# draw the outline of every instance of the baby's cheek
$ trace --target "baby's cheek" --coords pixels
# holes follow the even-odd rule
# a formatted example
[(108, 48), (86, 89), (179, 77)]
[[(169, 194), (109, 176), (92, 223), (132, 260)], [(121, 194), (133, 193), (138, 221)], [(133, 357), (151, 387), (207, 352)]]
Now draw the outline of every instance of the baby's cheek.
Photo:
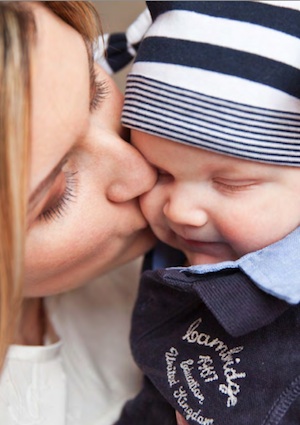
[(160, 222), (162, 218), (163, 212), (162, 198), (159, 195), (158, 191), (153, 188), (152, 190), (140, 196), (139, 201), (140, 199), (140, 206), (143, 214), (149, 223), (154, 225)]
[(148, 222), (152, 221), (153, 207), (151, 210), (151, 200), (149, 200), (149, 194), (144, 194), (139, 197), (139, 201), (141, 210), (143, 214)]
[(268, 230), (268, 226), (260, 226), (258, 222), (256, 226), (255, 224), (245, 223), (240, 226), (237, 222), (236, 227), (234, 226), (229, 229), (228, 228), (227, 239), (228, 242), (239, 258), (244, 255), (258, 250), (263, 248), (268, 245), (275, 241), (269, 236), (273, 234)]
[(232, 220), (224, 221), (223, 222), (219, 230), (224, 240), (232, 249), (236, 254), (238, 258), (244, 255), (249, 252), (253, 251), (253, 246), (256, 247), (260, 242), (260, 231), (257, 231), (257, 226), (253, 223), (244, 219), (240, 219), (236, 217)]

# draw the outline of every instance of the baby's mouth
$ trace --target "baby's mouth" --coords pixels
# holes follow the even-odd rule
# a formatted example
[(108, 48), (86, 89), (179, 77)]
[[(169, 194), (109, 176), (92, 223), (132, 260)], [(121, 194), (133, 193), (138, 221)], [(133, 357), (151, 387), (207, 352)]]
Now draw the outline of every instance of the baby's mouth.
[(180, 249), (185, 253), (189, 260), (193, 262), (193, 264), (197, 264), (212, 263), (226, 261), (233, 261), (237, 259), (236, 255), (227, 243), (219, 241), (202, 241), (191, 239), (187, 239), (180, 237), (182, 236), (177, 235), (177, 241)]

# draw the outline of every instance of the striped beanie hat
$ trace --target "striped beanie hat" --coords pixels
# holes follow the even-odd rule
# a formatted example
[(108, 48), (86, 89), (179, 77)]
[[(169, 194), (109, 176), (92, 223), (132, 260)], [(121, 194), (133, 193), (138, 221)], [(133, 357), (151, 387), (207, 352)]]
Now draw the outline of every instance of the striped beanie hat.
[(300, 1), (150, 1), (146, 3), (154, 21), (140, 45), (137, 56), (127, 81), (122, 121), (125, 126), (178, 142), (220, 153), (250, 160), (283, 165), (300, 166)]

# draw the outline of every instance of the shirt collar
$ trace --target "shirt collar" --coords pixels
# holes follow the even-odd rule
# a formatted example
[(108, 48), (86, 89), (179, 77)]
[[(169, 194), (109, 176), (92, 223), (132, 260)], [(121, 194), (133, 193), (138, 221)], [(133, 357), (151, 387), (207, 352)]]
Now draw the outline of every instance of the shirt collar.
[(300, 301), (300, 226), (298, 228), (281, 240), (266, 247), (260, 250), (247, 254), (235, 261), (229, 261), (213, 264), (191, 266), (187, 268), (175, 268), (182, 270), (188, 270), (192, 273), (200, 275), (227, 269), (239, 269), (245, 273), (260, 289), (267, 293), (285, 301), (291, 304), (298, 304)]
[[(187, 305), (192, 302), (197, 303), (200, 299), (211, 312), (226, 331), (234, 337), (238, 337), (259, 329), (272, 323), (290, 308), (293, 308), (289, 304), (284, 301), (272, 296), (261, 290), (239, 269), (231, 269), (221, 270), (214, 273), (198, 274), (192, 273), (186, 268), (169, 268), (165, 269), (158, 269), (154, 271), (149, 271), (143, 274), (141, 284), (143, 294), (147, 289), (152, 291), (154, 287), (155, 296), (152, 294), (150, 298), (158, 300), (161, 299), (164, 306), (173, 317), (174, 311), (178, 311), (182, 308), (182, 304)], [(170, 293), (167, 287), (178, 290)], [(188, 292), (192, 297), (184, 298)], [(199, 305), (197, 305), (197, 311), (202, 311)], [(164, 303), (170, 301), (170, 305)], [(174, 302), (177, 306), (174, 310)], [(192, 304), (189, 305), (193, 309)]]

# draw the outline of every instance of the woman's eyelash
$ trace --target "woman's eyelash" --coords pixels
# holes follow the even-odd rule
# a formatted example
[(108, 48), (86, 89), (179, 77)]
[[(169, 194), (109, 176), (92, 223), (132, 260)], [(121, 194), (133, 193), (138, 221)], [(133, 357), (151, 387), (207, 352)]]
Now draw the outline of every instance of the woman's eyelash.
[(90, 66), (90, 83), (91, 87), (90, 106), (90, 111), (98, 110), (97, 109), (103, 100), (107, 96), (108, 92), (108, 84), (106, 80), (100, 80), (102, 81), (97, 80), (97, 74), (93, 63), (91, 63)]
[(107, 81), (95, 81), (94, 89), (91, 100), (90, 105), (90, 110), (93, 111), (98, 109), (101, 103), (105, 98), (108, 92), (108, 86), (106, 82)]
[(77, 183), (77, 178), (75, 178), (76, 172), (64, 172), (66, 181), (66, 184), (64, 192), (61, 197), (57, 200), (53, 206), (49, 207), (42, 211), (38, 218), (47, 222), (63, 217), (68, 206), (69, 206), (69, 202), (74, 202), (76, 197), (75, 190)]

